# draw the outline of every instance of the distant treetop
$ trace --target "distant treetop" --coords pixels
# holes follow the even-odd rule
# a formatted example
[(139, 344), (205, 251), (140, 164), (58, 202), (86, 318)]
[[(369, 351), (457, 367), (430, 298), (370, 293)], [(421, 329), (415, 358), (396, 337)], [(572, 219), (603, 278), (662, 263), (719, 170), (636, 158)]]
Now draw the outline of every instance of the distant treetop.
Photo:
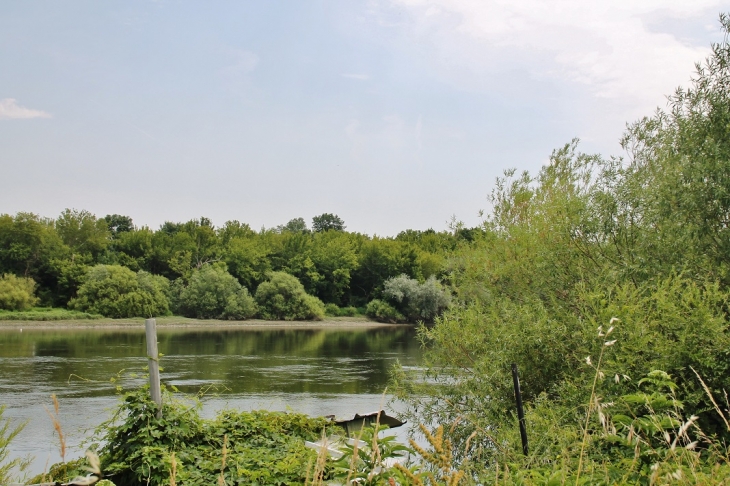
[(346, 227), (343, 220), (337, 215), (329, 213), (324, 213), (321, 215), (313, 217), (312, 222), (312, 228), (314, 232), (322, 232), (330, 230), (343, 231)]

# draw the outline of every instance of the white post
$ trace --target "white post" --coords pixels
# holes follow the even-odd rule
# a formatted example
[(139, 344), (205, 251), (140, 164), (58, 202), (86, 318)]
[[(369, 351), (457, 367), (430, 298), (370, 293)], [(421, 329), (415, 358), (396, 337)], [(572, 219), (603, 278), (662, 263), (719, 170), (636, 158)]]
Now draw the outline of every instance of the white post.
[(157, 419), (161, 418), (162, 401), (159, 370), (159, 362), (156, 327), (156, 319), (146, 319), (145, 323), (147, 352), (149, 364), (150, 392), (152, 400), (158, 405)]

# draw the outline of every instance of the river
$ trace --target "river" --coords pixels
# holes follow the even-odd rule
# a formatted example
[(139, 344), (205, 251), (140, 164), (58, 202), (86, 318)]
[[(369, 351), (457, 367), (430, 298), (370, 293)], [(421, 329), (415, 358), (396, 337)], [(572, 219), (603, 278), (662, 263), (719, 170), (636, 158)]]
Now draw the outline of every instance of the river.
[[(158, 336), (162, 383), (189, 394), (203, 393), (201, 415), (208, 417), (227, 407), (243, 410), (260, 409), (303, 412), (313, 416), (333, 414), (339, 416), (377, 410), (382, 404), (393, 413), (384, 394), (390, 369), (397, 361), (408, 368), (420, 366), (421, 353), (413, 328), (401, 326), (371, 328), (277, 329), (158, 327)], [(60, 459), (59, 442), (48, 413), (53, 411), (52, 394), (58, 397), (60, 422), (68, 445), (66, 460), (82, 456), (81, 441), (92, 433), (93, 428), (108, 418), (118, 402), (117, 386), (129, 388), (145, 384), (146, 351), (144, 326), (141, 322), (138, 329), (0, 329), (0, 404), (7, 406), (4, 416), (14, 424), (28, 421), (25, 428), (10, 446), (10, 458), (30, 455), (34, 457), (31, 473), (41, 473)]]

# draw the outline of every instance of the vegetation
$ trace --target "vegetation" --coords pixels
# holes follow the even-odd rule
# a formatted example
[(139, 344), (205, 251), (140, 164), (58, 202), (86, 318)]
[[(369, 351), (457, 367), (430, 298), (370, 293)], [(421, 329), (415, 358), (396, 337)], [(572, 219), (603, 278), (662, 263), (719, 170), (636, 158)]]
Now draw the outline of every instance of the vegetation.
[(0, 484), (9, 484), (13, 478), (15, 474), (24, 472), (30, 463), (30, 460), (20, 459), (7, 460), (10, 453), (9, 445), (12, 441), (23, 429), (25, 424), (12, 428), (9, 419), (5, 419), (3, 416), (6, 406), (0, 404)]
[(12, 274), (5, 274), (0, 277), (0, 309), (7, 310), (24, 311), (30, 309), (39, 301), (35, 294), (36, 283), (32, 279), (25, 277), (17, 277)]
[(433, 276), (421, 283), (403, 274), (385, 281), (382, 294), (383, 299), (375, 299), (369, 303), (366, 309), (366, 314), (372, 318), (384, 322), (409, 322), (414, 323), (419, 322), (430, 323), (448, 307), (451, 301), (451, 294), (439, 284)]
[(40, 321), (78, 320), (91, 319), (99, 319), (103, 317), (102, 315), (56, 308), (51, 308), (36, 307), (22, 312), (13, 311), (13, 312), (0, 310), (0, 320), (15, 320), (19, 321), (23, 320)]
[[(431, 328), (421, 327), (420, 338), (426, 349), (427, 383), (398, 370), (393, 377), (399, 393), (410, 407), (411, 420), (448, 425), (446, 433), (460, 462), (485, 484), (657, 484), (719, 484), (728, 473), (726, 442), (730, 437), (725, 411), (716, 405), (728, 388), (730, 339), (727, 306), (730, 296), (730, 235), (726, 216), (730, 213), (730, 47), (726, 41), (713, 47), (713, 54), (699, 69), (690, 89), (678, 91), (669, 98), (670, 108), (629, 126), (623, 141), (629, 160), (580, 153), (575, 141), (556, 151), (537, 175), (508, 173), (499, 181), (491, 197), (493, 211), (485, 218), (482, 235), (454, 253), (451, 276), (457, 303)], [(522, 455), (514, 415), (511, 363), (518, 363), (531, 443), (528, 457)], [(720, 16), (726, 34), (730, 33), (730, 19)]]
[[(342, 307), (367, 304), (367, 314), (384, 321), (423, 321), (418, 333), (425, 350), (426, 372), (394, 369), (393, 388), (405, 404), (411, 423), (441, 424), (435, 433), (422, 429), (435, 452), (418, 450), (426, 466), (386, 470), (379, 452), (394, 453), (387, 440), (379, 450), (375, 433), (369, 450), (352, 450), (333, 472), (324, 460), (317, 462), (315, 480), (321, 482), (334, 474), (366, 484), (606, 484), (726, 484), (730, 471), (730, 406), (727, 393), (730, 374), (730, 49), (730, 16), (720, 15), (726, 37), (698, 69), (690, 89), (680, 89), (669, 98), (669, 108), (630, 125), (622, 141), (628, 159), (585, 154), (574, 141), (557, 150), (538, 174), (506, 172), (491, 194), (492, 209), (480, 228), (456, 228), (450, 233), (406, 231), (391, 240), (346, 233), (343, 221), (330, 213), (314, 218), (312, 233), (297, 219), (276, 230), (257, 233), (236, 221), (216, 230), (207, 218), (182, 224), (165, 223), (157, 233), (145, 228), (108, 233), (113, 217), (101, 220), (85, 212), (65, 211), (56, 223), (22, 213), (0, 218), (0, 238), (16, 249), (0, 253), (3, 271), (31, 277), (59, 300), (78, 284), (71, 308), (89, 308), (108, 294), (123, 302), (145, 270), (176, 280), (181, 293), (200, 280), (199, 296), (222, 281), (238, 296), (233, 280), (254, 292), (259, 315), (272, 319), (313, 319)], [(190, 484), (209, 484), (218, 470), (227, 470), (228, 440), (238, 457), (236, 474), (221, 480), (297, 484), (311, 454), (286, 437), (314, 436), (317, 428), (302, 420), (281, 430), (269, 427), (270, 416), (222, 415), (213, 422), (201, 421), (187, 408), (168, 409), (160, 422), (143, 395), (129, 394), (122, 425), (109, 424), (101, 459), (128, 484), (184, 481)], [(512, 364), (518, 364), (530, 450), (523, 453), (513, 406)], [(245, 436), (253, 421), (261, 434)], [(195, 464), (183, 473), (178, 464)], [(92, 267), (81, 279), (79, 268)], [(448, 280), (450, 294), (438, 281)]]
[(260, 284), (256, 292), (255, 298), (258, 305), (260, 314), (264, 319), (281, 320), (321, 320), (325, 314), (324, 304), (318, 299), (306, 293), (301, 283), (294, 277), (283, 272), (272, 272), (268, 280)]
[(188, 317), (222, 319), (245, 319), (256, 315), (256, 304), (248, 292), (224, 267), (217, 265), (207, 265), (198, 270), (194, 270), (192, 275), (187, 285), (181, 280), (174, 282), (177, 284), (173, 290), (174, 309), (179, 314)]
[[(403, 274), (420, 282), (445, 278), (447, 257), (457, 246), (470, 244), (462, 228), (453, 232), (405, 231), (392, 239), (345, 232), (344, 220), (328, 212), (314, 218), (311, 232), (303, 218), (292, 219), (287, 224), (257, 231), (238, 221), (229, 221), (217, 229), (207, 217), (180, 223), (165, 222), (157, 231), (135, 227), (130, 217), (116, 214), (98, 218), (87, 211), (65, 210), (55, 221), (32, 214), (0, 215), (0, 273), (33, 280), (37, 285), (38, 304), (48, 307), (62, 307), (102, 314), (106, 317), (164, 315), (168, 310), (187, 316), (202, 318), (244, 319), (257, 315), (250, 298), (272, 272), (284, 272), (298, 279), (307, 294), (340, 309), (363, 308), (373, 299), (380, 298), (387, 279)], [(225, 294), (223, 299), (213, 298), (213, 291)], [(118, 298), (127, 300), (123, 304), (111, 305)], [(139, 282), (134, 284), (132, 273), (137, 275)], [(95, 303), (96, 299), (106, 299), (107, 303)]]
[(93, 313), (115, 318), (164, 315), (169, 314), (168, 301), (166, 295), (170, 283), (163, 277), (157, 277), (143, 271), (135, 273), (127, 268), (119, 265), (104, 265), (100, 264), (89, 269), (83, 283), (79, 288), (77, 296), (69, 302), (69, 308), (80, 311)]
[[(317, 440), (323, 432), (333, 431), (334, 427), (326, 418), (311, 418), (302, 414), (259, 411), (250, 412), (222, 411), (213, 419), (201, 419), (196, 404), (176, 400), (172, 394), (165, 393), (161, 418), (157, 418), (157, 405), (149, 399), (149, 390), (144, 388), (123, 394), (121, 405), (111, 420), (99, 426), (96, 437), (102, 445), (97, 445), (101, 469), (115, 484), (132, 486), (145, 484), (160, 485), (174, 484), (207, 486), (212, 484), (259, 485), (300, 485), (305, 483), (307, 471), (316, 457), (316, 452), (305, 447), (304, 440)], [(35, 477), (32, 482), (63, 480), (86, 474), (83, 460), (54, 465), (48, 475)]]

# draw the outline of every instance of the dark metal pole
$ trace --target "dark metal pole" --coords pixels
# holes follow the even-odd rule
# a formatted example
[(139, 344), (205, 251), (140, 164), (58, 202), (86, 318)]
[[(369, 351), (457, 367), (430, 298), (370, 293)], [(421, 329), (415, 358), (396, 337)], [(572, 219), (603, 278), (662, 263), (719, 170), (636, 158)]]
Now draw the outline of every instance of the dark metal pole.
[(523, 454), (528, 456), (528, 441), (527, 437), (525, 419), (520, 386), (517, 366), (514, 362), (511, 367), (518, 415)]

